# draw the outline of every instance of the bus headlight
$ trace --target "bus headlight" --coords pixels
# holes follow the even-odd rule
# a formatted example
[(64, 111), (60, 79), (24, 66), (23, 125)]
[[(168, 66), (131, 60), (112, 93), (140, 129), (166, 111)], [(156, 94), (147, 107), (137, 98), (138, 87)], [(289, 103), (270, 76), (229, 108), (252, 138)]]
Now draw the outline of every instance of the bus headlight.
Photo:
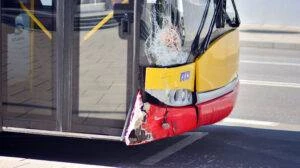
[(180, 89), (178, 90), (167, 90), (163, 91), (153, 90), (146, 90), (147, 94), (148, 93), (163, 103), (170, 106), (175, 106), (175, 107), (191, 105), (193, 103), (192, 92), (185, 89)]

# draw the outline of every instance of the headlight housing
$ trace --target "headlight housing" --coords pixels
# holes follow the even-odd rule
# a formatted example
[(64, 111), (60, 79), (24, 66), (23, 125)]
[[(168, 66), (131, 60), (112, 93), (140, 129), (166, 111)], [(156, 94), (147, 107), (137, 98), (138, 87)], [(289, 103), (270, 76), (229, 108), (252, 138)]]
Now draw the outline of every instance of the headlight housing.
[(146, 90), (146, 92), (160, 101), (165, 104), (170, 106), (174, 106), (177, 107), (190, 105), (193, 103), (193, 99), (192, 92), (188, 90), (184, 89), (180, 89), (176, 90)]

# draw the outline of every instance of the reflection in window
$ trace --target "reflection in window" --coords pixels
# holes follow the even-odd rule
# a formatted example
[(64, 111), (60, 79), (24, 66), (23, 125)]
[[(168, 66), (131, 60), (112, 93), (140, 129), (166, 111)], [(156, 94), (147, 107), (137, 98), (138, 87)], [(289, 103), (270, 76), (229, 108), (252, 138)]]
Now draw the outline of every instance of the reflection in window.
[[(2, 91), (3, 103), (5, 111), (4, 120), (11, 118), (27, 119), (31, 119), (35, 116), (45, 116), (52, 119), (55, 109), (55, 89), (56, 82), (55, 73), (54, 44), (54, 40), (50, 39), (44, 31), (47, 31), (53, 34), (54, 23), (55, 9), (50, 7), (46, 9), (43, 5), (52, 4), (52, 0), (43, 1), (37, 0), (21, 0), (2, 0), (2, 17), (1, 21), (2, 35), (1, 42), (2, 40), (1, 53), (3, 63), (2, 68), (3, 73), (1, 79), (3, 84)], [(32, 124), (27, 127), (34, 127)], [(33, 21), (34, 16), (37, 21)], [(44, 26), (42, 30), (41, 25)]]
[[(77, 97), (74, 98), (78, 104), (76, 104), (74, 115), (74, 125), (83, 124), (90, 124), (89, 121), (95, 119), (100, 119), (125, 120), (128, 100), (127, 97), (127, 59), (128, 61), (127, 50), (128, 44), (126, 39), (121, 39), (119, 35), (119, 22), (123, 16), (123, 14), (119, 14), (111, 15), (112, 5), (122, 1), (112, 1), (108, 0), (104, 1), (89, 1), (81, 0), (78, 6), (78, 12), (75, 16), (74, 30), (75, 43), (79, 46), (74, 48), (75, 52), (79, 54), (74, 56), (77, 62), (74, 68), (74, 73), (76, 77), (74, 84), (75, 92), (78, 92)], [(103, 24), (101, 24), (103, 19), (108, 20)]]
[(45, 6), (52, 6), (52, 0), (41, 0), (42, 5)]

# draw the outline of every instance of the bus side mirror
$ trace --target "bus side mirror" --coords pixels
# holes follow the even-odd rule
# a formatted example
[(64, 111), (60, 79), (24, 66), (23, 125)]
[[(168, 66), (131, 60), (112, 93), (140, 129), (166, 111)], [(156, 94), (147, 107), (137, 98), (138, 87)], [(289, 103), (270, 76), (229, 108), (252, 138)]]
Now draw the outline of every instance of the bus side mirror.
[(224, 28), (225, 26), (225, 22), (226, 6), (226, 0), (215, 0), (215, 2), (217, 5), (220, 1), (221, 5), (220, 3), (221, 6), (220, 9), (217, 13), (216, 18), (216, 28)]

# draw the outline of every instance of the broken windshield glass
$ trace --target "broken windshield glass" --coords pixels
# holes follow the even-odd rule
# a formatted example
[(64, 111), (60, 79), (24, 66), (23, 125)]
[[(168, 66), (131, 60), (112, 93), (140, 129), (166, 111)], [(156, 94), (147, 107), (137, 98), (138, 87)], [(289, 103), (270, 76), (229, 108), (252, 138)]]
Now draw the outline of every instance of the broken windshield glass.
[(196, 34), (208, 0), (189, 0), (185, 1), (181, 0), (158, 0), (153, 2), (145, 2), (143, 6), (143, 10), (141, 18), (141, 54), (144, 58), (141, 58), (141, 65), (168, 66), (178, 65), (186, 63), (189, 55), (192, 42)]
[[(163, 67), (180, 65), (191, 62), (203, 52), (198, 52), (203, 49), (200, 44), (205, 42), (207, 45), (226, 32), (238, 26), (239, 20), (234, 3), (230, 0), (156, 0), (144, 2), (141, 17), (141, 37), (140, 41), (141, 45), (141, 53), (140, 64), (144, 66), (154, 66)], [(219, 8), (216, 7), (218, 3)]]

